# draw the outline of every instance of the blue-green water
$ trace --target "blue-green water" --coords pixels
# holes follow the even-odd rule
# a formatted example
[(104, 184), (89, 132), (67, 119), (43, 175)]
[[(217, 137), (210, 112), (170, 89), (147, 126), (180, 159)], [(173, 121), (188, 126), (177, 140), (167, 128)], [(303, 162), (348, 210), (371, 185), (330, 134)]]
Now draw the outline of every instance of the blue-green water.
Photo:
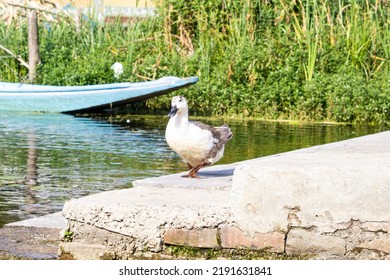
[[(6, 223), (60, 211), (65, 201), (98, 192), (131, 187), (131, 182), (136, 179), (167, 174), (186, 170), (186, 165), (180, 161), (179, 157), (169, 149), (164, 138), (165, 126), (168, 120), (166, 116), (130, 116), (127, 121), (120, 124), (112, 123), (108, 120), (98, 120), (61, 114), (32, 114), (0, 113), (0, 227)], [(224, 120), (232, 127), (234, 138), (227, 144), (224, 157), (218, 164), (229, 163), (315, 145), (337, 141), (384, 130), (386, 128), (359, 127), (343, 125), (309, 124), (291, 124), (287, 123), (237, 120)], [(36, 176), (31, 185), (25, 181), (27, 174)], [(222, 120), (201, 120), (214, 125), (220, 125)]]

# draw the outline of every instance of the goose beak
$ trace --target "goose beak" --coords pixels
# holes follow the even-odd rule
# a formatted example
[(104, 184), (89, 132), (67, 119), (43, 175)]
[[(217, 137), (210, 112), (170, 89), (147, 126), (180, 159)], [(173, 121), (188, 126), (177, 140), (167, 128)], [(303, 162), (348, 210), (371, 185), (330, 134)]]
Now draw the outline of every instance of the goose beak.
[(178, 110), (177, 106), (176, 105), (171, 107), (171, 111), (169, 112), (168, 117), (170, 117), (170, 118), (175, 116)]

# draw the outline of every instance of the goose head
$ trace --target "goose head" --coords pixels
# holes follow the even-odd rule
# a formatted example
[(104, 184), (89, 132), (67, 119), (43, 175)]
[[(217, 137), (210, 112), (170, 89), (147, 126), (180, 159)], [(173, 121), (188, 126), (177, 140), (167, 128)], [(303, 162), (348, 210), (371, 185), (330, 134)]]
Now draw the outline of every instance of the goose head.
[(171, 110), (168, 115), (168, 116), (172, 118), (173, 117), (176, 115), (180, 115), (184, 114), (188, 115), (188, 105), (186, 99), (182, 96), (176, 96), (172, 98), (171, 105)]

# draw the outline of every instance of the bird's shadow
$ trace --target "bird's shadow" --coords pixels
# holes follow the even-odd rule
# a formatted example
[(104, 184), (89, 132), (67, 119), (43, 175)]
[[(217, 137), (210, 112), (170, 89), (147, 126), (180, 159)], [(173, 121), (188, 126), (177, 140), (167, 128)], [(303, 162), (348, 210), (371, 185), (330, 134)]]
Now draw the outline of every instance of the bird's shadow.
[(230, 169), (214, 170), (209, 170), (199, 171), (198, 174), (201, 178), (204, 177), (210, 178), (217, 177), (228, 177), (233, 175), (235, 168), (228, 168)]

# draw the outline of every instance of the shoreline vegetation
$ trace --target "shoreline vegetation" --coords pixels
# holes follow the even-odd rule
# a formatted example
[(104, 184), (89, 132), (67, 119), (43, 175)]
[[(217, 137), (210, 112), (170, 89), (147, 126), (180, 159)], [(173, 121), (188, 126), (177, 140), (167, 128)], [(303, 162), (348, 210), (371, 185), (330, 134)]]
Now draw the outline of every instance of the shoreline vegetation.
[[(102, 24), (91, 15), (84, 17), (81, 28), (68, 18), (59, 16), (52, 22), (39, 17), (39, 47), (41, 60), (35, 83), (57, 85), (81, 85), (132, 81), (143, 81), (168, 76), (199, 76), (199, 83), (179, 92), (187, 97), (192, 114), (200, 116), (215, 115), (246, 117), (275, 120), (314, 121), (386, 125), (390, 124), (390, 73), (389, 69), (390, 49), (390, 0), (341, 0), (337, 1), (299, 0), (290, 1), (278, 0), (235, 1), (231, 0), (198, 0), (188, 1), (160, 0), (156, 5), (156, 16), (133, 20), (127, 27), (118, 22)], [(26, 18), (20, 17), (8, 23), (0, 22), (0, 44), (24, 60), (28, 61), (27, 26)], [(0, 48), (0, 81), (27, 82), (28, 70), (19, 60)], [(171, 96), (178, 93), (171, 93), (124, 109), (153, 112), (165, 112), (169, 110)], [(116, 62), (123, 63), (124, 73), (116, 79), (110, 67)]]

